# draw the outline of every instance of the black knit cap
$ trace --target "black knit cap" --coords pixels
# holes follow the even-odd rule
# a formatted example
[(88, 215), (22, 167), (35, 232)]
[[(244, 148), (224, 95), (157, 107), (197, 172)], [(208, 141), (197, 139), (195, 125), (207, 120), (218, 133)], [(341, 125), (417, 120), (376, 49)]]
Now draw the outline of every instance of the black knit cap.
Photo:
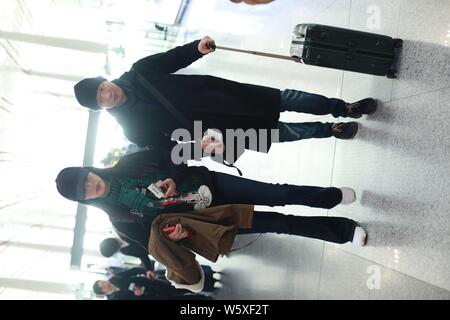
[(86, 178), (90, 171), (85, 168), (79, 167), (69, 167), (60, 171), (55, 181), (56, 181), (57, 189), (60, 194), (66, 198), (74, 201), (85, 200), (85, 196), (84, 183)]
[(102, 291), (104, 290), (100, 287), (100, 281), (102, 280), (98, 280), (94, 282), (93, 286), (93, 290), (96, 295), (100, 296), (104, 296), (106, 294)]
[(110, 257), (119, 251), (120, 247), (121, 247), (118, 241), (114, 238), (106, 238), (99, 244), (101, 254), (105, 257)]
[(97, 101), (97, 92), (99, 87), (102, 82), (107, 80), (101, 76), (94, 78), (88, 78), (84, 79), (77, 83), (74, 87), (75, 96), (79, 103), (83, 106), (89, 108), (93, 110), (99, 110), (100, 108)]

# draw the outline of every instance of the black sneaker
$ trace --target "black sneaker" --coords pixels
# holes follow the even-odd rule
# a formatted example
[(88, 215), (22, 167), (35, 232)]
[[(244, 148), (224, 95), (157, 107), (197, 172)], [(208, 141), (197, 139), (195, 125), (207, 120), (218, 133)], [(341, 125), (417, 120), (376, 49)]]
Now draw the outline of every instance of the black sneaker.
[(347, 103), (346, 106), (347, 112), (347, 116), (353, 118), (359, 118), (364, 114), (372, 114), (376, 111), (377, 107), (377, 100), (376, 100), (372, 98), (368, 98), (352, 103)]
[(356, 122), (343, 122), (341, 123), (336, 123), (332, 124), (332, 135), (337, 138), (340, 139), (353, 139), (356, 134), (358, 130), (358, 123)]

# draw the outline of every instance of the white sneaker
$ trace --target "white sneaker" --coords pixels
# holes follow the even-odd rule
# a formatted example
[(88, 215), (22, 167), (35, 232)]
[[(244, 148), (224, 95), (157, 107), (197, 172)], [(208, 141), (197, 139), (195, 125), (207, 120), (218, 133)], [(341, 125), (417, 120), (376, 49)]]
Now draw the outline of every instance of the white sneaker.
[(358, 226), (355, 229), (355, 230), (352, 242), (354, 245), (361, 246), (365, 246), (367, 237), (367, 233), (366, 232), (362, 227)]
[(356, 193), (353, 189), (346, 187), (342, 187), (338, 189), (340, 189), (342, 193), (342, 199), (340, 203), (342, 205), (347, 205), (353, 203), (356, 199)]

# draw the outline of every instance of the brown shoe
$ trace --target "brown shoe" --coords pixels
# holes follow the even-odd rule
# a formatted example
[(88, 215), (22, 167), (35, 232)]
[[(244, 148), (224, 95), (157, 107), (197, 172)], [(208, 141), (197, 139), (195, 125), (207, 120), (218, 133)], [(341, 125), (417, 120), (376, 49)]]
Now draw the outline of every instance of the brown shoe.
[(356, 134), (358, 130), (358, 123), (356, 122), (343, 122), (341, 123), (336, 123), (332, 124), (332, 135), (337, 138), (340, 139), (353, 139)]
[(377, 100), (376, 100), (372, 98), (368, 98), (352, 103), (347, 103), (346, 106), (347, 112), (347, 116), (353, 118), (359, 118), (364, 114), (372, 114), (376, 111), (377, 107)]

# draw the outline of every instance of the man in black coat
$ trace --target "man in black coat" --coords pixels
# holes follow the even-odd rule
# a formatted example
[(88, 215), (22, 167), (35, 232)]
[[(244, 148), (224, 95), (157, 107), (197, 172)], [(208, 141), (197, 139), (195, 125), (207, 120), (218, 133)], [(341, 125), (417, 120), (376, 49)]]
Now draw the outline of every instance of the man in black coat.
[[(293, 111), (320, 115), (331, 114), (335, 117), (344, 117), (359, 118), (363, 114), (373, 113), (376, 109), (376, 100), (369, 98), (353, 103), (347, 103), (342, 100), (294, 90), (283, 90), (250, 84), (246, 84), (206, 75), (193, 75), (173, 74), (178, 70), (186, 67), (214, 50), (208, 44), (213, 43), (213, 39), (205, 36), (203, 39), (172, 49), (166, 52), (149, 56), (134, 63), (131, 70), (111, 82), (101, 77), (84, 79), (75, 85), (74, 89), (76, 98), (80, 104), (93, 110), (105, 109), (114, 116), (123, 129), (126, 137), (132, 142), (141, 147), (149, 146), (171, 150), (177, 142), (171, 140), (172, 132), (179, 127), (189, 131), (191, 140), (195, 140), (194, 133), (194, 121), (202, 121), (202, 129), (219, 129), (225, 137), (226, 129), (263, 129), (279, 129), (279, 142), (284, 142), (312, 138), (336, 137), (342, 139), (354, 138), (358, 128), (357, 122), (337, 123), (310, 122), (306, 123), (285, 123), (278, 120), (281, 111)], [(257, 151), (268, 151), (272, 141), (268, 131), (268, 141), (258, 141)], [(226, 160), (234, 162), (244, 150), (232, 150), (233, 160), (226, 155)], [(207, 136), (200, 145), (205, 149), (214, 138)], [(223, 139), (225, 146), (230, 145)], [(245, 147), (250, 148), (247, 140)], [(182, 160), (187, 160), (184, 154)]]
[(106, 295), (108, 300), (180, 300), (200, 300), (211, 299), (203, 294), (195, 294), (183, 289), (177, 289), (174, 287), (167, 281), (155, 279), (149, 279), (145, 274), (145, 270), (138, 268), (133, 268), (117, 274), (108, 280), (97, 280), (93, 286), (93, 291), (98, 295)]
[[(105, 238), (100, 244), (100, 251), (103, 256), (108, 258), (120, 251), (124, 255), (136, 257), (140, 259), (145, 271), (146, 277), (150, 279), (156, 279), (168, 282), (165, 276), (165, 270), (154, 270), (155, 262), (149, 258), (148, 245), (148, 241), (143, 244), (133, 241), (127, 242), (117, 236), (116, 238)], [(205, 265), (201, 265), (205, 276), (203, 291), (208, 292), (214, 291), (214, 283), (218, 280), (213, 277), (214, 273), (215, 273), (210, 266)]]

